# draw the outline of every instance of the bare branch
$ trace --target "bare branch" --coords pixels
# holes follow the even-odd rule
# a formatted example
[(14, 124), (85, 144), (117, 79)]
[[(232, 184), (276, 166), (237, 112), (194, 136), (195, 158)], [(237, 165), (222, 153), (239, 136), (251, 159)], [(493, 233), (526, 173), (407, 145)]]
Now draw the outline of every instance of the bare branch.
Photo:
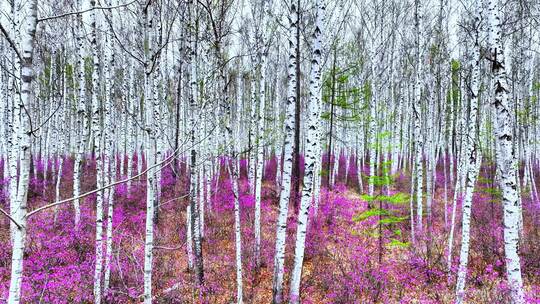
[(0, 208), (0, 212), (10, 219), (20, 230), (22, 227), (16, 220), (5, 211), (4, 210)]
[(102, 7), (94, 7), (84, 10), (80, 11), (70, 12), (54, 16), (51, 16), (38, 19), (37, 22), (47, 21), (61, 18), (73, 15), (81, 14), (95, 10), (107, 10), (119, 8), (123, 7), (128, 6), (136, 2), (138, 0), (131, 0), (133, 1), (127, 3), (114, 6)]
[(162, 161), (152, 166), (147, 168), (139, 174), (129, 178), (111, 183), (100, 188), (95, 189), (82, 194), (78, 196), (76, 196), (53, 203), (45, 205), (34, 210), (28, 213), (26, 216), (28, 218), (37, 213), (42, 211), (65, 203), (70, 202), (76, 199), (79, 199), (115, 186), (129, 181), (140, 177), (149, 171), (149, 170), (157, 167), (163, 165), (165, 166), (171, 163), (173, 158), (178, 154), (179, 148), (168, 157)]
[(197, 142), (183, 150), (180, 150), (182, 146), (178, 147), (175, 151), (162, 161), (152, 166), (147, 168), (143, 171), (133, 177), (111, 183), (100, 188), (95, 189), (87, 192), (80, 195), (69, 198), (45, 205), (34, 210), (30, 212), (25, 216), (28, 218), (35, 214), (47, 209), (63, 204), (73, 201), (73, 200), (83, 198), (90, 195), (129, 181), (140, 177), (145, 174), (151, 169), (155, 168), (159, 166), (164, 166), (160, 170), (165, 166), (169, 165), (175, 159), (173, 158), (182, 153), (187, 151), (193, 147), (199, 144), (206, 139), (209, 135), (202, 138)]
[(21, 61), (23, 61), (21, 54), (17, 48), (15, 43), (11, 38), (1, 23), (0, 24), (0, 30), (3, 34), (13, 50), (14, 50), (16, 54)]

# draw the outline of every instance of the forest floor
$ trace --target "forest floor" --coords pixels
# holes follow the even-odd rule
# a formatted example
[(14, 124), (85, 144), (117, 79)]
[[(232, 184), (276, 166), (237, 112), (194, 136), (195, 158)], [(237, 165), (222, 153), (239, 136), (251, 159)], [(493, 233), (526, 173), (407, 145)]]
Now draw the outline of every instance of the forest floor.
[[(406, 196), (392, 202), (367, 201), (366, 197), (358, 194), (357, 186), (340, 171), (336, 178), (336, 185), (332, 191), (322, 190), (318, 209), (311, 209), (302, 280), (302, 303), (453, 303), (461, 234), (459, 216), (457, 221), (452, 268), (448, 271), (446, 259), (453, 186), (447, 185), (447, 204), (444, 203), (444, 179), (438, 171), (430, 227), (424, 217), (424, 233), (417, 233), (415, 243), (411, 242), (409, 211), (409, 201)], [(74, 229), (72, 204), (65, 204), (57, 210), (50, 209), (29, 219), (24, 266), (23, 303), (91, 303), (95, 257), (95, 196), (89, 196), (81, 203), (82, 215), (80, 229)], [(174, 179), (171, 169), (164, 169), (161, 180), (162, 192), (155, 238), (153, 284), (155, 303), (200, 303), (200, 293), (195, 289), (193, 274), (189, 271), (186, 250), (186, 174)], [(508, 288), (506, 283), (502, 234), (502, 208), (491, 180), (491, 168), (486, 165), (481, 172), (473, 204), (470, 258), (466, 289), (468, 303), (508, 303)], [(129, 192), (125, 184), (116, 187), (114, 202), (113, 231), (113, 246), (110, 287), (106, 297), (108, 303), (139, 303), (142, 295), (145, 218), (145, 183), (143, 179), (133, 183)], [(229, 178), (222, 174), (218, 187), (214, 184), (205, 214), (203, 250), (205, 281), (202, 297), (206, 303), (234, 303), (236, 292), (234, 219), (233, 198)], [(261, 268), (255, 268), (253, 227), (254, 198), (247, 193), (246, 170), (241, 171), (241, 209), (244, 298), (246, 303), (271, 303), (272, 277), (279, 189), (274, 183), (275, 161), (267, 165), (263, 190)], [(523, 195), (524, 235), (520, 250), (528, 303), (540, 303), (540, 210), (538, 202), (532, 202)], [(9, 286), (11, 256), (8, 221), (0, 218), (0, 304), (6, 300)], [(29, 211), (54, 200), (54, 182), (50, 174), (44, 180), (41, 166), (36, 177), (32, 179), (29, 196)], [(288, 290), (289, 276), (294, 256), (294, 242), (296, 234), (295, 209), (292, 204), (289, 209), (285, 272), (285, 295)], [(61, 186), (61, 198), (71, 196), (73, 180), (72, 161), (67, 161), (64, 167)], [(410, 191), (409, 175), (399, 174), (389, 194), (406, 193)], [(85, 163), (84, 191), (95, 188), (94, 162)], [(7, 208), (7, 200), (2, 192), (0, 206)], [(372, 210), (385, 210), (377, 214)]]

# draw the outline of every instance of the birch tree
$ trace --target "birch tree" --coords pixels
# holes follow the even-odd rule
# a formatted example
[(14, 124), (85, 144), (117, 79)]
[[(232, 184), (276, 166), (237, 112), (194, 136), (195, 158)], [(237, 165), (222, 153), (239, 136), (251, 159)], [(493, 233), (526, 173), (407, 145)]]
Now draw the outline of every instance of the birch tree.
[(322, 36), (324, 20), (325, 5), (324, 0), (318, 0), (316, 3), (317, 14), (314, 32), (312, 36), (312, 53), (310, 77), (310, 97), (308, 109), (309, 112), (307, 138), (305, 156), (305, 169), (300, 208), (298, 214), (294, 264), (293, 268), (290, 291), (290, 303), (300, 303), (300, 286), (308, 222), (309, 211), (312, 199), (314, 180), (319, 178), (315, 173), (316, 160), (319, 155), (319, 151), (320, 105), (321, 88)]
[(197, 52), (198, 48), (197, 19), (197, 4), (193, 2), (189, 4), (190, 14), (190, 24), (192, 31), (189, 59), (191, 72), (190, 73), (190, 98), (189, 102), (190, 114), (190, 125), (189, 136), (191, 145), (190, 156), (190, 206), (191, 232), (193, 240), (193, 246), (195, 265), (195, 273), (198, 286), (201, 289), (204, 285), (204, 275), (202, 249), (200, 227), (200, 219), (199, 204), (197, 203), (195, 190), (197, 186), (197, 172), (196, 167), (197, 163), (196, 126), (197, 121), (196, 119), (199, 114), (199, 109), (197, 105), (198, 96), (197, 93)]
[[(116, 173), (116, 157), (114, 141), (115, 133), (113, 111), (113, 95), (112, 88), (114, 64), (114, 59), (112, 37), (111, 30), (112, 24), (108, 25), (106, 30), (104, 48), (104, 72), (105, 78), (104, 93), (105, 97), (104, 114), (104, 127), (107, 131), (105, 135), (103, 157), (105, 157), (104, 177), (107, 184), (111, 184), (115, 181)], [(114, 201), (115, 187), (110, 187), (105, 192), (105, 196), (107, 204), (106, 239), (104, 267), (105, 272), (104, 275), (103, 289), (105, 292), (109, 288), (111, 263), (112, 245)], [(105, 15), (105, 19), (111, 20), (110, 15)], [(111, 1), (106, 1), (107, 6), (111, 5)], [(109, 14), (109, 12), (104, 12), (104, 14)]]
[(506, 260), (506, 273), (511, 292), (512, 301), (517, 304), (525, 302), (524, 296), (520, 262), (518, 251), (519, 236), (518, 225), (519, 218), (517, 184), (515, 171), (516, 165), (514, 154), (512, 129), (510, 123), (512, 119), (511, 101), (508, 97), (510, 89), (507, 83), (507, 76), (502, 38), (503, 34), (498, 0), (489, 0), (487, 6), (488, 14), (491, 70), (493, 79), (492, 89), (494, 95), (492, 103), (495, 111), (495, 133), (497, 170), (499, 177), (499, 185), (501, 189), (504, 214), (504, 249)]
[[(74, 223), (77, 228), (80, 222), (80, 201), (78, 198), (81, 192), (81, 163), (84, 157), (85, 140), (86, 132), (86, 92), (85, 69), (85, 58), (86, 54), (85, 49), (84, 17), (83, 13), (79, 13), (76, 17), (78, 26), (77, 37), (77, 44), (78, 50), (77, 54), (78, 58), (78, 79), (79, 91), (77, 103), (77, 120), (76, 118), (78, 134), (77, 132), (76, 150), (77, 148), (74, 164), (73, 196), (75, 197), (73, 203), (75, 211)], [(85, 9), (85, 5), (88, 4), (86, 0), (77, 0), (78, 6), (81, 12)]]
[(418, 231), (422, 232), (423, 202), (423, 185), (423, 140), (421, 132), (421, 101), (422, 79), (422, 55), (422, 24), (423, 12), (421, 0), (415, 0), (415, 69), (414, 92), (413, 108), (414, 126), (414, 131), (415, 163), (416, 192), (417, 210), (417, 220), (416, 222)]
[[(33, 99), (32, 83), (34, 78), (34, 67), (33, 62), (35, 37), (37, 25), (37, 0), (32, 0), (22, 3), (14, 2), (15, 19), (21, 21), (21, 28), (20, 35), (15, 38), (21, 50), (16, 50), (18, 63), (16, 73), (20, 75), (20, 95), (15, 95), (14, 106), (12, 141), (10, 168), (10, 210), (15, 226), (12, 231), (12, 246), (11, 273), (8, 300), (8, 304), (18, 304), (21, 300), (21, 293), (24, 253), (27, 229), (27, 201), (31, 155), (31, 134), (29, 116), (25, 114), (23, 109), (28, 109)], [(17, 160), (19, 165), (17, 174)]]
[[(263, 174), (264, 152), (263, 140), (264, 126), (264, 112), (266, 95), (265, 86), (267, 63), (267, 51), (265, 45), (265, 33), (266, 29), (262, 28), (258, 44), (262, 50), (258, 52), (260, 56), (259, 69), (259, 101), (257, 115), (257, 139), (256, 143), (257, 151), (255, 173), (256, 178), (255, 187), (255, 201), (254, 224), (255, 248), (254, 250), (256, 267), (260, 266), (261, 229), (261, 201)], [(266, 18), (267, 8), (269, 0), (262, 0), (261, 14), (263, 19), (262, 24), (264, 27), (269, 25), (265, 22)]]
[[(234, 126), (231, 122), (230, 115), (230, 104), (227, 109), (229, 119), (228, 122), (228, 138), (231, 145), (229, 149), (230, 161), (231, 163), (227, 165), (229, 175), (231, 179), (234, 199), (234, 224), (235, 246), (235, 257), (236, 279), (237, 288), (236, 291), (236, 303), (240, 304), (243, 303), (243, 283), (242, 250), (241, 227), (241, 221), (238, 180), (239, 178), (238, 170), (239, 164), (237, 161), (237, 156), (235, 149), (235, 137), (233, 133)], [(239, 81), (238, 85), (241, 85)]]
[(474, 7), (472, 26), (472, 30), (474, 37), (474, 42), (471, 55), (471, 72), (470, 95), (471, 96), (469, 110), (469, 129), (467, 133), (467, 166), (465, 195), (462, 207), (462, 240), (460, 256), (460, 262), (458, 270), (458, 275), (456, 287), (456, 303), (462, 303), (464, 299), (464, 292), (466, 277), (469, 252), (471, 211), (472, 207), (472, 198), (477, 175), (479, 170), (480, 162), (477, 140), (477, 124), (478, 102), (480, 75), (480, 46), (479, 42), (480, 28), (480, 8), (477, 1)]
[[(100, 64), (99, 53), (99, 48), (97, 38), (97, 32), (100, 28), (99, 27), (95, 9), (90, 10), (90, 43), (92, 51), (92, 58), (93, 68), (91, 73), (92, 79), (91, 91), (92, 109), (92, 127), (93, 143), (96, 166), (96, 188), (99, 189), (96, 196), (96, 232), (95, 251), (94, 294), (94, 302), (97, 304), (101, 303), (102, 295), (102, 288), (103, 252), (103, 212), (104, 192), (103, 188), (105, 184), (104, 175), (105, 160), (103, 159), (102, 138), (103, 134), (102, 125), (102, 113), (100, 100), (98, 95), (100, 86), (99, 79)], [(96, 4), (95, 0), (89, 0), (89, 8), (95, 8)]]
[(279, 211), (277, 224), (273, 279), (273, 303), (278, 304), (283, 303), (283, 284), (284, 268), (288, 206), (291, 193), (291, 180), (293, 160), (293, 143), (295, 127), (296, 84), (297, 86), (296, 73), (297, 47), (298, 13), (296, 4), (296, 0), (292, 0), (290, 5), (288, 41), (289, 42), (288, 59), (288, 74), (287, 97), (285, 113), (285, 125), (284, 144), (283, 167), (282, 179), (279, 203)]

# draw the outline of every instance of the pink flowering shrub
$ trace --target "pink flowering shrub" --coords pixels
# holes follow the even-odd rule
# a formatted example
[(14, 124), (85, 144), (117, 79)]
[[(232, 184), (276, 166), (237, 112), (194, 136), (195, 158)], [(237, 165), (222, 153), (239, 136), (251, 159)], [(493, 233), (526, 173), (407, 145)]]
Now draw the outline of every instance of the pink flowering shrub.
[[(459, 212), (457, 219), (452, 269), (446, 269), (449, 224), (444, 221), (444, 189), (446, 184), (448, 198), (446, 214), (452, 211), (453, 184), (445, 181), (441, 164), (437, 167), (430, 230), (425, 217), (423, 232), (417, 232), (415, 244), (411, 244), (409, 202), (398, 204), (383, 203), (383, 208), (405, 219), (380, 228), (377, 216), (358, 221), (354, 218), (368, 209), (368, 204), (359, 194), (358, 173), (362, 178), (366, 190), (369, 171), (369, 161), (340, 153), (339, 157), (323, 155), (320, 175), (324, 185), (330, 171), (326, 170), (328, 163), (332, 166), (337, 162), (339, 167), (332, 192), (322, 187), (317, 209), (311, 208), (306, 242), (301, 295), (303, 303), (453, 303), (461, 237)], [(81, 200), (81, 221), (78, 228), (74, 227), (73, 207), (71, 203), (39, 213), (29, 219), (25, 255), (23, 285), (23, 303), (91, 303), (95, 257), (95, 193)], [(188, 270), (186, 252), (186, 208), (188, 201), (190, 171), (185, 158), (163, 167), (160, 177), (160, 201), (158, 221), (155, 226), (153, 285), (157, 303), (189, 303), (194, 301), (195, 289), (193, 274)], [(493, 182), (494, 166), (485, 163), (481, 170), (473, 199), (467, 293), (469, 303), (508, 303), (509, 292), (505, 277), (505, 269), (501, 199)], [(210, 187), (209, 196), (204, 190), (205, 212), (203, 255), (206, 281), (201, 300), (206, 303), (229, 303), (235, 301), (235, 262), (234, 199), (229, 171), (230, 159), (221, 156), (214, 176), (202, 183), (204, 188)], [(104, 292), (106, 303), (139, 303), (143, 292), (144, 237), (146, 214), (146, 182), (145, 175), (132, 181), (130, 190), (125, 183), (115, 186), (110, 288)], [(255, 197), (249, 192), (247, 159), (240, 159), (239, 200), (240, 204), (244, 291), (245, 301), (252, 303), (271, 303), (272, 273), (280, 187), (276, 182), (279, 161), (274, 155), (266, 161), (263, 179), (261, 210), (261, 266), (255, 264), (254, 235), (254, 217)], [(527, 302), (540, 303), (540, 263), (540, 236), (536, 229), (540, 224), (540, 205), (525, 190), (522, 195), (525, 238), (520, 247)], [(28, 197), (28, 210), (53, 202), (58, 160), (35, 158), (33, 164)], [(8, 222), (3, 216), (0, 235), (0, 304), (6, 299), (9, 286), (11, 255)], [(296, 212), (291, 202), (288, 216), (285, 269), (285, 296), (288, 297), (289, 276), (293, 265), (296, 230)], [(71, 197), (73, 184), (73, 157), (64, 158), (60, 189), (61, 198)], [(95, 159), (89, 155), (83, 162), (82, 191), (95, 189)], [(399, 171), (396, 175), (389, 194), (410, 192), (410, 171)], [(0, 208), (9, 210), (7, 191), (9, 180), (4, 161), (0, 159)], [(124, 161), (124, 173), (117, 168), (117, 179), (126, 178), (127, 158), (119, 155), (117, 159)], [(136, 170), (138, 161), (146, 162), (134, 153), (132, 165)], [(303, 178), (304, 160), (301, 156), (299, 176)], [(461, 197), (457, 197), (457, 210), (461, 210)]]

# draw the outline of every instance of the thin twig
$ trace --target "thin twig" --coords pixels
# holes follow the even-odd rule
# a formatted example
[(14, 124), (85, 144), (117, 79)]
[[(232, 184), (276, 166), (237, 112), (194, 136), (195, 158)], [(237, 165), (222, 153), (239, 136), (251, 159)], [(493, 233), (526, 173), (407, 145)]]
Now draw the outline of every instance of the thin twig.
[(178, 246), (174, 247), (159, 246), (157, 245), (153, 247), (153, 249), (170, 250), (178, 250), (182, 249), (185, 244), (185, 241), (184, 243)]
[(162, 161), (146, 169), (137, 175), (133, 176), (133, 177), (111, 183), (111, 184), (95, 189), (77, 196), (66, 199), (53, 203), (40, 207), (30, 212), (26, 215), (26, 219), (37, 213), (55, 206), (70, 202), (76, 199), (79, 199), (98, 192), (132, 180), (138, 178), (146, 173), (151, 169), (155, 168), (162, 165), (166, 166), (172, 162), (176, 156), (181, 153), (178, 152), (184, 152), (201, 143), (206, 137), (200, 139), (200, 140), (184, 150), (180, 151), (180, 146), (170, 155)]
[(14, 219), (14, 218), (10, 216), (7, 212), (0, 208), (0, 212), (2, 213), (7, 217), (20, 229), (23, 227)]
[(54, 16), (52, 16), (41, 18), (37, 20), (38, 23), (44, 21), (46, 21), (61, 18), (73, 15), (81, 14), (95, 10), (108, 10), (128, 6), (136, 2), (138, 0), (131, 0), (133, 1), (124, 4), (120, 4), (115, 6), (101, 7), (94, 7), (84, 10), (80, 11), (70, 12)]
[(0, 24), (0, 30), (4, 35), (6, 39), (20, 60), (23, 61), (23, 56), (22, 58), (21, 54), (17, 48), (15, 43), (11, 38), (1, 23)]
[(70, 202), (76, 199), (84, 198), (85, 197), (98, 192), (129, 181), (138, 178), (148, 172), (149, 170), (159, 166), (169, 161), (170, 162), (173, 156), (177, 155), (178, 150), (177, 150), (167, 158), (160, 162), (146, 169), (137, 175), (133, 176), (133, 177), (118, 181), (114, 182), (103, 187), (92, 190), (82, 194), (78, 196), (76, 196), (66, 199), (53, 203), (40, 207), (28, 213), (26, 216), (28, 218), (37, 213), (55, 206)]

